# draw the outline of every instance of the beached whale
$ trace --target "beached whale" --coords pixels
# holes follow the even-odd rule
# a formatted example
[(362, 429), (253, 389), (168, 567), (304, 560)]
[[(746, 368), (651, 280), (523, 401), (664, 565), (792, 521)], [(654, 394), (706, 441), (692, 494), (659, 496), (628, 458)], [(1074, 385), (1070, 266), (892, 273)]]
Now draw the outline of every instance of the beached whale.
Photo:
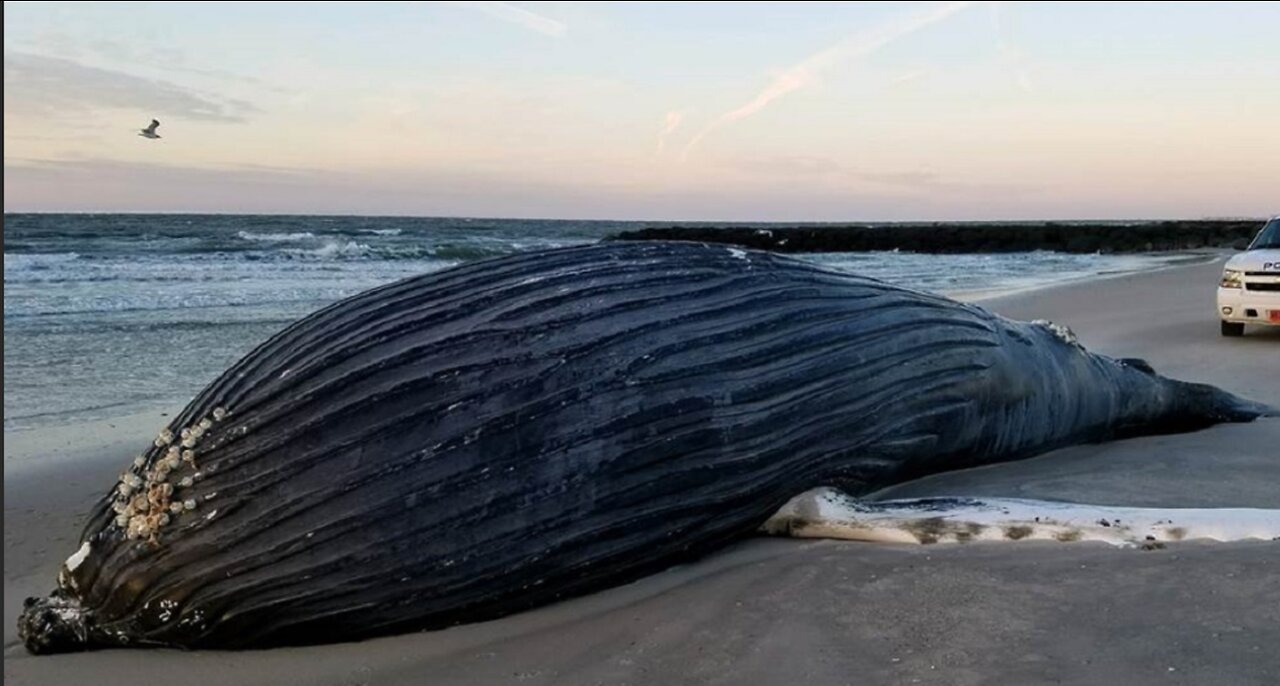
[(66, 561), (50, 598), (29, 599), (19, 621), (21, 637), (33, 653), (106, 646), (253, 647), (349, 640), (491, 618), (637, 578), (752, 534), (794, 495), (826, 485), (855, 496), (931, 473), (1025, 457), (1074, 443), (1251, 420), (1269, 409), (1214, 388), (1162, 378), (1144, 363), (1090, 354), (1061, 326), (1010, 321), (977, 307), (767, 253), (700, 244), (617, 242), (523, 254), (474, 263), (377, 288), (305, 317), (258, 347), (201, 392), (127, 469), (89, 518), (79, 550)]

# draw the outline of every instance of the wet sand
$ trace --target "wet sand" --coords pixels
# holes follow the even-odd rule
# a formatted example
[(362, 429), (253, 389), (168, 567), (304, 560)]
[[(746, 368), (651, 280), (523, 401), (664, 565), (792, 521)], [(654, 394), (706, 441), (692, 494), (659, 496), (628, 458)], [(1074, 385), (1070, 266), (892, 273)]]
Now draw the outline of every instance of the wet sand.
[[(1115, 549), (1099, 543), (1028, 543), (909, 546), (776, 539), (750, 539), (703, 560), (606, 592), (492, 622), (357, 643), (241, 653), (118, 650), (49, 657), (30, 657), (16, 640), (15, 619), (24, 597), (50, 591), (59, 563), (74, 550), (85, 510), (164, 420), (156, 411), (92, 425), (5, 436), (5, 684), (491, 684), (774, 684), (794, 681), (809, 684), (1280, 684), (1280, 542), (1177, 543), (1160, 550)], [(1045, 498), (1133, 506), (1280, 508), (1280, 419), (1199, 432), (1069, 448), (1026, 461), (940, 475), (891, 489), (886, 496), (977, 495)], [(1046, 318), (1071, 326), (1089, 348), (1111, 355), (1146, 358), (1163, 374), (1217, 385), (1280, 406), (1280, 331), (1253, 331), (1243, 339), (1221, 339), (1213, 313), (1213, 289), (1220, 261), (1058, 287), (984, 301), (994, 311), (1022, 319)]]

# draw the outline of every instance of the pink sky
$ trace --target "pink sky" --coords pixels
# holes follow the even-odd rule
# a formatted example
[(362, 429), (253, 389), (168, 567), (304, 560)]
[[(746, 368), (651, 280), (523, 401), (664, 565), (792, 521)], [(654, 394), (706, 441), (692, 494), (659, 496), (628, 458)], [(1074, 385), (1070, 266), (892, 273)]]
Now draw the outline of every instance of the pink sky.
[[(298, 17), (297, 6), (266, 3), (231, 10), (208, 4), (153, 6), (140, 21), (133, 8), (52, 4), (5, 6), (5, 210), (345, 213), (588, 218), (787, 220), (968, 219), (1259, 216), (1280, 212), (1280, 137), (1274, 125), (1280, 102), (1280, 51), (1272, 31), (1280, 22), (1280, 4), (1161, 3), (1055, 6), (1015, 3), (890, 3), (802, 7), (784, 4), (658, 6), (564, 3), (432, 3), (328, 7)], [(154, 116), (162, 121), (160, 141), (133, 135)]]

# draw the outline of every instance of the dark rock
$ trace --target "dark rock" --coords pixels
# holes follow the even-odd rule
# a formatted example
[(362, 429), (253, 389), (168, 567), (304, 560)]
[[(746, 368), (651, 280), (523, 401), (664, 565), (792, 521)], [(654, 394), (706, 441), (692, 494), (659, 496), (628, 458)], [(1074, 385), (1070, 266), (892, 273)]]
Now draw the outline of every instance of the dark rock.
[(923, 253), (1016, 252), (1043, 250), (1078, 253), (1120, 253), (1209, 248), (1228, 248), (1243, 250), (1261, 228), (1263, 220), (1171, 220), (1142, 222), (977, 222), (775, 226), (675, 226), (623, 232), (610, 238), (617, 240), (682, 240), (731, 244), (780, 252), (849, 252), (898, 250)]

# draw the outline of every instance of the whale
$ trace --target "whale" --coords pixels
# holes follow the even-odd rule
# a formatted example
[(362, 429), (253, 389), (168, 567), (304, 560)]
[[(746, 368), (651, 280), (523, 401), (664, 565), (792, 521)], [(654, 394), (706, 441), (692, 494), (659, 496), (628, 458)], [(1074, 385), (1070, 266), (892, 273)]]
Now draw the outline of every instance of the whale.
[(52, 653), (111, 647), (242, 649), (356, 640), (490, 619), (628, 582), (710, 553), (758, 532), (792, 497), (827, 487), (854, 498), (929, 474), (1030, 457), (1064, 446), (1149, 434), (1184, 432), (1274, 414), (1273, 409), (1212, 386), (1165, 378), (1145, 362), (1091, 353), (1063, 325), (1009, 320), (980, 307), (766, 252), (699, 243), (608, 241), (479, 261), (381, 286), (333, 304), (284, 328), (218, 376), (140, 450), (89, 513), (77, 550), (61, 565), (51, 595), (25, 601), (18, 632), (31, 653)]

